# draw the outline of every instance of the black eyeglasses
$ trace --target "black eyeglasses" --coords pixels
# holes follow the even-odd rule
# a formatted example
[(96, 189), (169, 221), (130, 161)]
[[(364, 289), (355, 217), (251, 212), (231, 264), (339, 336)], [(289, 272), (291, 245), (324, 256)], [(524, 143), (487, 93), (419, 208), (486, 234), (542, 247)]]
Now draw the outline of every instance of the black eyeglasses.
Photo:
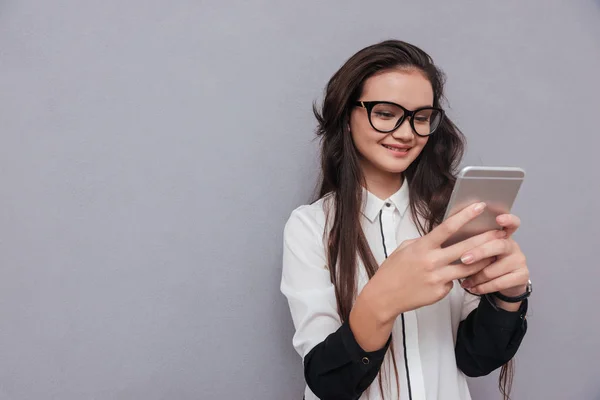
[(390, 133), (399, 128), (407, 117), (410, 117), (409, 122), (412, 129), (418, 136), (430, 136), (440, 126), (444, 116), (444, 110), (434, 107), (422, 107), (415, 110), (411, 111), (396, 103), (384, 101), (357, 101), (354, 105), (366, 109), (368, 114), (368, 118), (371, 125), (375, 130), (381, 133)]

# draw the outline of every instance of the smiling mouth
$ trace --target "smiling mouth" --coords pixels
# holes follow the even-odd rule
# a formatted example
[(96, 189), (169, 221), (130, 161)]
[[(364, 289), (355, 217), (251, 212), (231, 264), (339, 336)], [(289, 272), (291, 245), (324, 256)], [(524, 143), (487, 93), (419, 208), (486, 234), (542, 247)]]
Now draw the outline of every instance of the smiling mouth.
[(382, 146), (392, 151), (400, 153), (405, 153), (409, 151), (411, 149), (409, 148), (399, 148), (390, 146), (383, 144)]

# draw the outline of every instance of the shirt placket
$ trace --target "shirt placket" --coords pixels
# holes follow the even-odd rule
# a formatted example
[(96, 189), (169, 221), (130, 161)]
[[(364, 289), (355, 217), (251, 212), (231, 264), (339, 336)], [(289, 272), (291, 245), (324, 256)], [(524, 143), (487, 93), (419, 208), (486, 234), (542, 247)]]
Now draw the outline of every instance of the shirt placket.
[[(418, 400), (426, 398), (419, 347), (417, 318), (415, 310), (404, 313), (405, 323), (404, 332), (406, 337), (405, 339), (411, 390), (413, 400)], [(398, 243), (397, 233), (400, 223), (404, 222), (399, 213), (392, 203), (386, 202), (382, 211), (382, 226), (383, 238), (388, 257), (397, 247)], [(395, 329), (400, 339), (402, 334), (401, 318), (398, 318), (396, 322), (398, 329)], [(397, 347), (400, 351), (402, 359), (396, 361), (404, 363), (404, 356), (402, 346), (402, 342), (397, 342)], [(406, 386), (402, 392), (407, 392)], [(407, 380), (405, 375), (403, 381)]]

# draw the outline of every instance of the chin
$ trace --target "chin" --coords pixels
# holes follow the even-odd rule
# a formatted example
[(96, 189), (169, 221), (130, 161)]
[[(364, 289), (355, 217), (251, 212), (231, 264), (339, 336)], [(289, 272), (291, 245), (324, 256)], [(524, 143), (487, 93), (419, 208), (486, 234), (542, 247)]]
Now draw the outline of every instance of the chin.
[(410, 166), (411, 162), (406, 162), (402, 163), (392, 163), (385, 165), (380, 165), (379, 168), (387, 173), (394, 174), (400, 174), (406, 171), (406, 169)]
[(388, 173), (398, 174), (405, 172), (408, 167), (414, 162), (420, 152), (412, 152), (417, 149), (412, 148), (407, 156), (403, 157), (393, 157), (386, 153), (381, 155), (377, 158), (378, 162), (377, 164), (377, 168)]

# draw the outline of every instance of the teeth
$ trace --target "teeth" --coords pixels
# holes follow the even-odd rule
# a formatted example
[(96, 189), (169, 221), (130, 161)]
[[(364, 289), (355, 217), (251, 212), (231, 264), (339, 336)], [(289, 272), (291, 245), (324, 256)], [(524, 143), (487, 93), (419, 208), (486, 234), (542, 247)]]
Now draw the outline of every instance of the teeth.
[(385, 145), (383, 146), (391, 150), (399, 152), (404, 152), (408, 151), (408, 149), (404, 149), (396, 148), (389, 146)]

